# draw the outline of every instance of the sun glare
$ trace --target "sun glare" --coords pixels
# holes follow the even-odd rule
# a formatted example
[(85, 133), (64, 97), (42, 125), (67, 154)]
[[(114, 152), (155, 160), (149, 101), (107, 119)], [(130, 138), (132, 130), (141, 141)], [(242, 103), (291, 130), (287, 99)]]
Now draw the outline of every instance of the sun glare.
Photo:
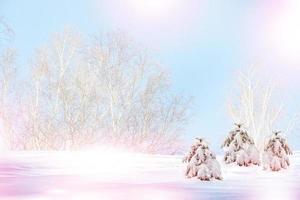
[(300, 36), (299, 38), (300, 32), (300, 1), (292, 1), (285, 12), (280, 15), (271, 25), (270, 31), (270, 35), (267, 39), (270, 41), (271, 45), (277, 52), (280, 55), (285, 59), (290, 62), (300, 62), (299, 56), (300, 48)]

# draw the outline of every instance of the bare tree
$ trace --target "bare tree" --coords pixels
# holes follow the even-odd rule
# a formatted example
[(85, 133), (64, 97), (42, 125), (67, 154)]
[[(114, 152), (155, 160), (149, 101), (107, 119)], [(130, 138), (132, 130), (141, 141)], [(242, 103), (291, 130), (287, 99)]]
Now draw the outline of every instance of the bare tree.
[[(253, 67), (249, 68), (246, 72), (241, 72), (238, 74), (237, 87), (235, 93), (235, 95), (231, 95), (229, 99), (228, 106), (229, 113), (232, 118), (234, 122), (243, 123), (248, 129), (250, 134), (253, 138), (257, 147), (261, 151), (263, 150), (265, 142), (267, 136), (271, 135), (275, 125), (278, 121), (281, 116), (283, 108), (283, 103), (279, 101), (276, 95), (278, 91), (275, 85), (270, 76), (266, 76), (262, 77), (258, 67)], [(295, 126), (295, 120), (293, 120), (288, 127), (289, 131)]]
[(175, 151), (178, 147), (180, 132), (183, 124), (186, 120), (187, 114), (187, 110), (189, 102), (179, 96), (173, 95), (169, 92), (170, 86), (170, 81), (168, 72), (151, 58), (146, 50), (139, 48), (131, 41), (127, 37), (120, 33), (112, 33), (103, 38), (96, 39), (90, 47), (88, 52), (89, 64), (95, 72), (97, 83), (98, 100), (99, 98), (98, 107), (100, 104), (104, 111), (98, 119), (99, 123), (103, 124), (104, 131), (107, 135), (103, 138), (109, 138), (110, 142), (123, 145), (132, 146), (141, 150), (141, 151), (154, 152), (162, 151), (169, 152)]
[(9, 41), (13, 38), (14, 34), (14, 31), (13, 30), (9, 25), (4, 19), (4, 18), (0, 16), (0, 44), (5, 41)]
[(28, 92), (29, 96), (27, 97), (28, 101), (28, 109), (27, 114), (28, 120), (26, 126), (25, 132), (27, 133), (25, 139), (24, 143), (24, 148), (27, 149), (35, 148), (36, 149), (42, 149), (42, 145), (46, 146), (45, 142), (41, 142), (46, 140), (41, 130), (43, 122), (42, 118), (44, 114), (45, 114), (43, 110), (45, 99), (43, 93), (47, 84), (45, 80), (48, 73), (49, 64), (48, 62), (49, 58), (48, 57), (46, 48), (41, 48), (36, 51), (36, 56), (31, 60), (32, 68), (32, 72), (29, 87), (31, 88)]
[(78, 34), (66, 29), (63, 33), (57, 35), (50, 45), (41, 53), (37, 53), (33, 66), (33, 81), (32, 88), (33, 93), (31, 102), (32, 114), (29, 129), (33, 138), (31, 142), (32, 148), (61, 149), (77, 149), (83, 146), (98, 143), (125, 146), (141, 151), (154, 153), (158, 152), (173, 153), (178, 150), (183, 126), (187, 119), (187, 113), (189, 105), (189, 101), (179, 95), (173, 95), (170, 91), (170, 79), (169, 74), (163, 67), (156, 63), (145, 49), (139, 47), (122, 33), (111, 33), (97, 37), (84, 44)]
[(16, 53), (14, 49), (12, 49), (8, 48), (4, 50), (0, 56), (0, 103), (1, 111), (2, 131), (1, 135), (5, 146), (10, 148), (14, 135), (13, 134), (14, 128), (12, 123), (14, 114), (14, 98), (15, 98), (14, 94), (13, 89), (15, 85), (16, 75), (16, 66), (15, 68)]
[(65, 83), (70, 83), (70, 78), (72, 75), (73, 62), (76, 52), (79, 48), (80, 39), (77, 33), (69, 29), (65, 29), (62, 33), (55, 34), (52, 40), (48, 46), (37, 51), (32, 63), (32, 82), (30, 81), (33, 93), (31, 96), (30, 104), (32, 116), (27, 127), (27, 131), (31, 131), (31, 140), (29, 143), (29, 148), (42, 149), (59, 149), (63, 147), (66, 140), (65, 132), (63, 124), (64, 108), (64, 102), (61, 101), (62, 91), (67, 87)]

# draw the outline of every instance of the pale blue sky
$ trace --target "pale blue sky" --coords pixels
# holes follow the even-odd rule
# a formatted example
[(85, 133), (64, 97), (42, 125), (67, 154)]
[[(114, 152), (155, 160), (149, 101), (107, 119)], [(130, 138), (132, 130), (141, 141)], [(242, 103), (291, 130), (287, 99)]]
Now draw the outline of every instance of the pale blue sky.
[[(5, 17), (6, 21), (11, 24), (16, 34), (15, 45), (19, 51), (19, 68), (25, 73), (28, 59), (36, 47), (45, 44), (53, 32), (61, 31), (67, 25), (75, 28), (87, 35), (97, 32), (116, 30), (124, 31), (141, 43), (154, 51), (157, 59), (170, 68), (172, 72), (174, 90), (194, 97), (193, 119), (187, 128), (187, 140), (199, 135), (207, 138), (216, 150), (225, 135), (231, 127), (232, 121), (226, 116), (226, 101), (229, 91), (234, 85), (235, 72), (243, 67), (259, 62), (265, 65), (275, 67), (277, 71), (282, 71), (281, 65), (290, 65), (289, 71), (296, 72), (295, 67), (299, 62), (285, 62), (295, 58), (289, 58), (275, 59), (280, 53), (261, 41), (266, 37), (264, 27), (277, 17), (278, 9), (285, 6), (284, 1), (264, 1), (245, 1), (235, 0), (231, 1), (189, 0), (173, 0), (181, 2), (177, 8), (165, 4), (171, 8), (166, 8), (157, 16), (146, 13), (147, 8), (141, 8), (138, 13), (135, 9), (140, 9), (128, 4), (137, 0), (39, 0), (18, 1), (14, 0), (0, 0), (0, 15)], [(299, 133), (291, 137), (295, 146), (299, 144), (295, 138), (299, 138)], [(293, 79), (297, 78), (294, 73), (284, 75), (288, 80), (294, 74)], [(294, 103), (297, 101), (292, 97)], [(290, 106), (291, 111), (295, 109)]]

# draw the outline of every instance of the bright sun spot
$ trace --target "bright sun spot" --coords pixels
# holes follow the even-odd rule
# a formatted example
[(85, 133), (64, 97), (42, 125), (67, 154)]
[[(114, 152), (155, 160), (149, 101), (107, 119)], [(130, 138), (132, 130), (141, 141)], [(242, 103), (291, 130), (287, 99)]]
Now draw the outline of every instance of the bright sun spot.
[(273, 22), (269, 31), (270, 33), (268, 39), (274, 49), (285, 59), (290, 62), (300, 62), (299, 51), (300, 53), (300, 36), (299, 38), (300, 32), (300, 1), (291, 1), (289, 7), (285, 11), (285, 12), (279, 15), (279, 18), (275, 18)]

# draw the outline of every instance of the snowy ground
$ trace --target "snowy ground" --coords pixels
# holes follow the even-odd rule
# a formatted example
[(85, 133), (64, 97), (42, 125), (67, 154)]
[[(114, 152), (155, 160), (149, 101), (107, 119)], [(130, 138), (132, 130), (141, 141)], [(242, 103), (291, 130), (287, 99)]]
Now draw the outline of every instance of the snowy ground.
[(242, 168), (242, 167), (222, 165), (224, 181), (202, 182), (196, 179), (187, 179), (183, 177), (184, 166), (181, 162), (182, 157), (176, 156), (156, 156), (119, 153), (63, 152), (16, 152), (1, 154), (0, 165), (0, 199), (11, 200), (62, 200), (108, 200), (113, 199), (124, 200), (128, 199), (132, 200), (136, 199), (141, 200), (173, 200), (230, 199), (300, 199), (300, 152), (294, 154), (291, 158), (292, 166), (287, 170), (273, 173), (262, 171), (260, 167)]

